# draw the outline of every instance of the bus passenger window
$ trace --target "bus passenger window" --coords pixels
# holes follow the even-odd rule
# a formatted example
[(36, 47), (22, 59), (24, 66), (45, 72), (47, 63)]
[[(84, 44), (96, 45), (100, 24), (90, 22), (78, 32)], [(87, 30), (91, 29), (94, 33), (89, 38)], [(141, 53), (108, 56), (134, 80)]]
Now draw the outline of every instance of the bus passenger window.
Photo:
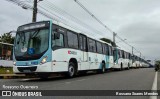
[(73, 33), (69, 31), (67, 32), (68, 42), (68, 47), (77, 49), (78, 47), (78, 38), (77, 34)]
[(79, 44), (80, 42), (79, 46), (80, 44), (80, 49), (83, 50), (83, 40), (81, 35), (79, 38)]
[(52, 48), (56, 46), (60, 47), (64, 47), (64, 35), (60, 33), (60, 38), (58, 39), (53, 39), (54, 37), (54, 33), (56, 32), (53, 32), (52, 35)]

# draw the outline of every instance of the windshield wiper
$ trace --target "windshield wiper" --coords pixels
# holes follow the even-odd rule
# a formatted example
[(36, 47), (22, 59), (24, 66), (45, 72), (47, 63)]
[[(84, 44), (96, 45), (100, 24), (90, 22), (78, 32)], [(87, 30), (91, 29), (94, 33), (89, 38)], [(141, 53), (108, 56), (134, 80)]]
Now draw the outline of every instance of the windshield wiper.
[(38, 30), (34, 32), (30, 38), (32, 39), (37, 36), (40, 31), (40, 29), (38, 29)]
[[(24, 47), (25, 41), (25, 33), (23, 32), (19, 33), (18, 32), (19, 38), (19, 39), (17, 43), (19, 44), (20, 40), (23, 45)], [(22, 38), (23, 38), (23, 39), (22, 40)]]

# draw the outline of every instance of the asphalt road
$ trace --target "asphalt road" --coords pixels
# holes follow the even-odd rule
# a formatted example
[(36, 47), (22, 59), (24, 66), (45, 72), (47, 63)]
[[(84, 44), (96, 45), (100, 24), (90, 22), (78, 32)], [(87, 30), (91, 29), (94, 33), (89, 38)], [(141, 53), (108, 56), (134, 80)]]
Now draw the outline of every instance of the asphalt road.
[[(70, 79), (67, 79), (63, 77), (51, 78), (47, 80), (33, 79), (1, 79), (0, 82), (0, 90), (3, 90), (3, 85), (10, 86), (17, 86), (21, 85), (28, 86), (38, 86), (38, 90), (151, 90), (152, 88), (153, 83), (155, 75), (155, 72), (153, 68), (142, 68), (138, 69), (133, 69), (121, 71), (109, 71), (103, 74), (99, 74), (91, 73), (84, 76), (81, 76)], [(65, 97), (60, 97), (56, 96), (58, 97), (54, 97), (54, 99), (77, 99), (96, 99), (98, 98), (109, 99), (149, 99), (149, 97), (145, 96), (128, 96), (122, 97), (122, 96), (98, 97), (92, 97), (94, 96), (86, 97), (81, 96), (75, 97), (77, 96)], [(13, 97), (10, 99), (17, 99), (17, 97)], [(53, 97), (47, 97), (47, 98), (53, 99)], [(42, 99), (46, 99), (45, 97), (41, 98)], [(27, 99), (27, 97), (23, 97), (25, 98)], [(35, 99), (34, 96), (33, 99)]]

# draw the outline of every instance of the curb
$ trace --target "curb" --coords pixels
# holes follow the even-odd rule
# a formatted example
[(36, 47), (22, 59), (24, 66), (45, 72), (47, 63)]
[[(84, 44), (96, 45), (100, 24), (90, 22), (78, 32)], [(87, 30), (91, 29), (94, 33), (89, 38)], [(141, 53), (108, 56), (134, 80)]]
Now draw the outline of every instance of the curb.
[(25, 78), (28, 77), (23, 74), (17, 74), (19, 75), (15, 74), (0, 74), (0, 79), (14, 79), (21, 78)]

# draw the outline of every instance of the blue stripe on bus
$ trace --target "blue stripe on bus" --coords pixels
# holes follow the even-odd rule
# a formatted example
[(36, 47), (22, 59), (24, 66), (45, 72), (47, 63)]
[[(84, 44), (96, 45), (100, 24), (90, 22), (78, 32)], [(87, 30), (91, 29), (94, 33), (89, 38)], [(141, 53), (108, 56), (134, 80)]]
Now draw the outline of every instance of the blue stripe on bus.
[(109, 67), (109, 56), (106, 55), (105, 57), (106, 61), (106, 69), (110, 68)]

